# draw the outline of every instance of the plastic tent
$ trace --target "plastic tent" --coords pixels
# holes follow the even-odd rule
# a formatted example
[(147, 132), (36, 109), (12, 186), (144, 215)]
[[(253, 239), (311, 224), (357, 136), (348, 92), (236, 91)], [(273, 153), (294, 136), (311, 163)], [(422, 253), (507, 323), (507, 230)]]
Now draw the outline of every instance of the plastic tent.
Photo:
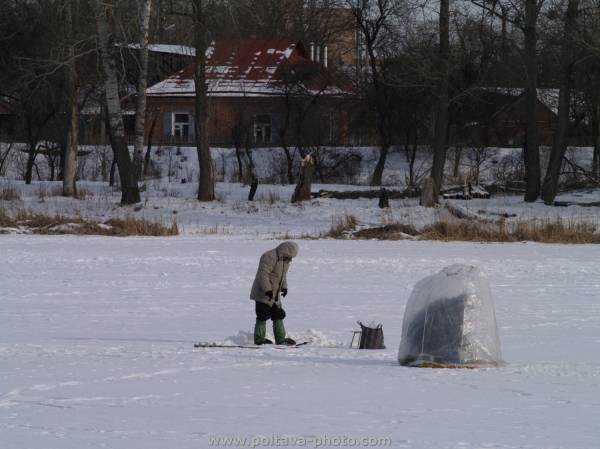
[(435, 274), (424, 279), (417, 283), (408, 301), (404, 316), (401, 341), (398, 357), (400, 365), (428, 367), (474, 367), (497, 366), (501, 363), (501, 353), (493, 300), (488, 282), (476, 267), (465, 265), (452, 265)]

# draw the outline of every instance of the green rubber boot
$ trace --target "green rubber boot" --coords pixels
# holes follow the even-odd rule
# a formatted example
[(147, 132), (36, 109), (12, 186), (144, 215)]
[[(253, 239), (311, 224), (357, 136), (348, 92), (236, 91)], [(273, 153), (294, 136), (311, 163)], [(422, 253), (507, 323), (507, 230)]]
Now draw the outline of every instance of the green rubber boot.
[(273, 320), (273, 330), (276, 344), (280, 345), (286, 343), (286, 337), (285, 339), (286, 334), (285, 327), (283, 321), (284, 320)]
[(262, 321), (257, 319), (255, 324), (254, 333), (254, 343), (257, 345), (261, 345), (267, 343), (271, 343), (270, 341), (265, 338), (266, 334), (266, 321)]

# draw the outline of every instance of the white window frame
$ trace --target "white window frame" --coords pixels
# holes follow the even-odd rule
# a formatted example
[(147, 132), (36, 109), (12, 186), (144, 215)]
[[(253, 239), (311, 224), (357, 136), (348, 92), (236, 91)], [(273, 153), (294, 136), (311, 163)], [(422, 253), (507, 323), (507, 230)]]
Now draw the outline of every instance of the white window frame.
[[(181, 111), (183, 112), (172, 112), (171, 123), (171, 137), (189, 137), (191, 134), (192, 119), (192, 115), (188, 112)], [(177, 122), (176, 119), (177, 115), (187, 115), (187, 123), (183, 122)], [(187, 134), (183, 134), (184, 126), (187, 126)], [(175, 134), (178, 130), (181, 134)]]
[[(254, 117), (253, 136), (255, 144), (271, 144), (273, 137), (273, 127), (272, 118), (271, 114), (266, 113), (264, 114), (256, 114)], [(258, 123), (258, 117), (268, 117), (269, 120), (268, 123), (266, 121)], [(268, 128), (268, 141), (265, 136), (266, 134), (265, 132)], [(259, 138), (259, 133), (261, 137)]]

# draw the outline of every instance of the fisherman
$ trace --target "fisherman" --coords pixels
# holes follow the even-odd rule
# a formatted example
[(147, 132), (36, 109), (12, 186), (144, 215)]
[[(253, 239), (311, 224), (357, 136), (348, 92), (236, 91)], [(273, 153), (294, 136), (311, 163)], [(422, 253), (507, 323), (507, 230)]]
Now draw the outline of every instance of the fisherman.
[(251, 290), (250, 299), (255, 301), (256, 320), (254, 332), (254, 343), (258, 345), (274, 343), (266, 337), (266, 323), (270, 318), (273, 323), (273, 331), (276, 344), (295, 345), (296, 343), (293, 339), (287, 338), (283, 320), (286, 314), (282, 306), (280, 295), (284, 297), (288, 294), (287, 277), (287, 271), (292, 260), (298, 253), (298, 246), (295, 242), (287, 241), (282, 243), (275, 248), (266, 252), (261, 256), (256, 276)]

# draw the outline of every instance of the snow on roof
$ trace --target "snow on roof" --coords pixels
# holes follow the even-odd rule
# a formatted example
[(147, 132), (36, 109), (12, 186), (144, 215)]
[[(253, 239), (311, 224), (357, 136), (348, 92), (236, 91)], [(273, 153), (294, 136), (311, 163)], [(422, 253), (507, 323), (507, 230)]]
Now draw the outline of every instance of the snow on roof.
[[(206, 52), (206, 75), (208, 92), (209, 96), (251, 96), (282, 95), (282, 88), (276, 84), (280, 80), (281, 68), (284, 63), (293, 63), (310, 62), (300, 41), (289, 39), (274, 39), (264, 40), (256, 39), (254, 40), (225, 40), (213, 41)], [(190, 64), (170, 77), (150, 87), (147, 91), (148, 96), (195, 96), (194, 71), (194, 64)]]
[[(195, 56), (195, 48), (187, 46), (176, 44), (149, 44), (147, 49), (151, 52), (180, 55), (187, 56)], [(136, 49), (140, 49), (140, 44), (134, 43), (127, 45), (127, 48)]]

